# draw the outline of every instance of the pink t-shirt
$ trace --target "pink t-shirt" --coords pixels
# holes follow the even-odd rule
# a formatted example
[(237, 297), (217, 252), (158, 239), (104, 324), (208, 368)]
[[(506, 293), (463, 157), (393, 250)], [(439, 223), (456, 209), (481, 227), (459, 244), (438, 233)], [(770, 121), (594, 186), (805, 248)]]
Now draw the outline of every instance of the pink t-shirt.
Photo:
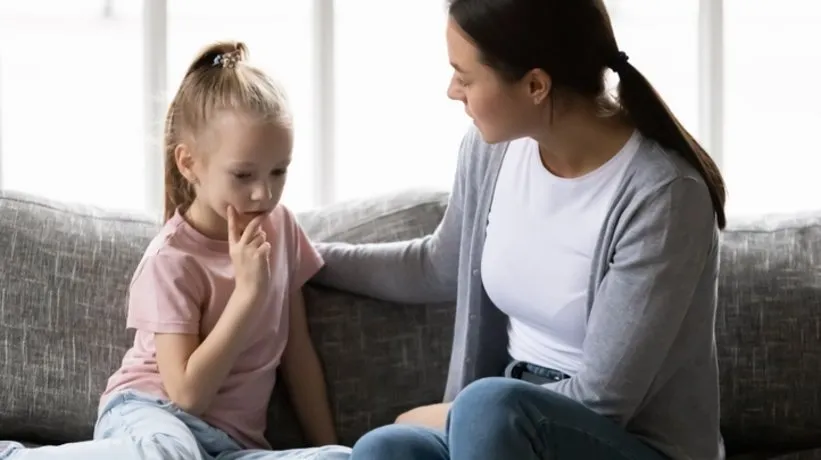
[[(128, 389), (136, 390), (168, 399), (158, 370), (154, 333), (176, 333), (197, 334), (204, 339), (217, 323), (234, 289), (234, 271), (228, 252), (228, 243), (207, 238), (192, 227), (177, 213), (164, 226), (150, 244), (135, 272), (129, 291), (127, 326), (136, 330), (133, 347), (124, 355), (121, 368), (110, 377), (102, 401), (113, 392)], [(271, 271), (273, 279), (269, 300), (256, 320), (256, 326), (248, 337), (246, 347), (224, 381), (210, 407), (200, 418), (227, 433), (246, 448), (271, 448), (264, 437), (267, 407), (275, 382), (276, 372), (288, 339), (289, 314), (289, 297), (322, 267), (323, 262), (289, 211), (280, 204), (262, 225), (271, 246)]]

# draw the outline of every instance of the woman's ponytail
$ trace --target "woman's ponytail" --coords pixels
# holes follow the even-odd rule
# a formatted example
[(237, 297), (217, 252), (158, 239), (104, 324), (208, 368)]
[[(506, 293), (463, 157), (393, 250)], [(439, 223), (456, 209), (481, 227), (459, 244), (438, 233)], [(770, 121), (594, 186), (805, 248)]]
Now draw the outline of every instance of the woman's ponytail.
[(726, 196), (725, 183), (716, 164), (705, 150), (681, 124), (673, 114), (650, 83), (637, 69), (627, 62), (627, 56), (620, 52), (618, 59), (609, 66), (618, 73), (620, 81), (618, 91), (620, 103), (640, 132), (656, 141), (663, 146), (680, 154), (698, 171), (705, 181), (711, 197), (719, 228), (723, 229), (726, 224), (725, 206)]

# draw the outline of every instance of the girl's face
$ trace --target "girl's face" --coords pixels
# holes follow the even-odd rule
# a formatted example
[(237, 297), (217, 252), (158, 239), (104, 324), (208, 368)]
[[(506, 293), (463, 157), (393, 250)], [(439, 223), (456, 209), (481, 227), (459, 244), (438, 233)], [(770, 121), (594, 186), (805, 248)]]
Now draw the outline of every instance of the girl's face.
[[(197, 197), (191, 207), (191, 215), (196, 214), (200, 224), (212, 233), (222, 237), (227, 233), (227, 210), (229, 206), (235, 208), (239, 217), (238, 222), (243, 229), (256, 215), (268, 213), (276, 207), (282, 195), (290, 162), (293, 142), (292, 130), (289, 123), (254, 122), (251, 118), (227, 114), (213, 121), (212, 131), (199, 140), (197, 152), (191, 152), (186, 177), (192, 176)], [(183, 163), (181, 170), (187, 166)]]

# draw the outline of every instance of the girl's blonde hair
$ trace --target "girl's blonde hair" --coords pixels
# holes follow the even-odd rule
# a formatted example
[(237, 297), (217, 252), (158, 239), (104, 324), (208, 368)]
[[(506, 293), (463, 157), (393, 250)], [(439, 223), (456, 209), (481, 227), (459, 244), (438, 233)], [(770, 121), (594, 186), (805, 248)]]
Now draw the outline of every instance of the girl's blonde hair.
[(177, 208), (187, 208), (193, 202), (195, 195), (193, 187), (176, 166), (175, 151), (178, 145), (184, 142), (193, 142), (217, 115), (223, 112), (238, 112), (272, 122), (290, 122), (291, 116), (284, 92), (279, 84), (259, 69), (247, 64), (248, 48), (243, 42), (218, 42), (202, 50), (189, 67), (177, 92), (169, 106), (165, 122), (164, 146), (165, 176), (165, 192), (164, 217), (166, 221), (173, 216)]

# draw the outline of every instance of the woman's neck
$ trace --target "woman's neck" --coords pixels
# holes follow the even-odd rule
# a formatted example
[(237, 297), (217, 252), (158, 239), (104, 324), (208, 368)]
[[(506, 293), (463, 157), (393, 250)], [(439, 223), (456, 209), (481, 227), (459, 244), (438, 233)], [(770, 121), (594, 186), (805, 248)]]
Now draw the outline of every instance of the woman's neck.
[(633, 134), (634, 128), (624, 115), (603, 116), (594, 109), (567, 111), (554, 118), (553, 123), (532, 137), (539, 143), (540, 156), (544, 167), (556, 176), (568, 178), (579, 177), (595, 170), (604, 164), (619, 152)]

